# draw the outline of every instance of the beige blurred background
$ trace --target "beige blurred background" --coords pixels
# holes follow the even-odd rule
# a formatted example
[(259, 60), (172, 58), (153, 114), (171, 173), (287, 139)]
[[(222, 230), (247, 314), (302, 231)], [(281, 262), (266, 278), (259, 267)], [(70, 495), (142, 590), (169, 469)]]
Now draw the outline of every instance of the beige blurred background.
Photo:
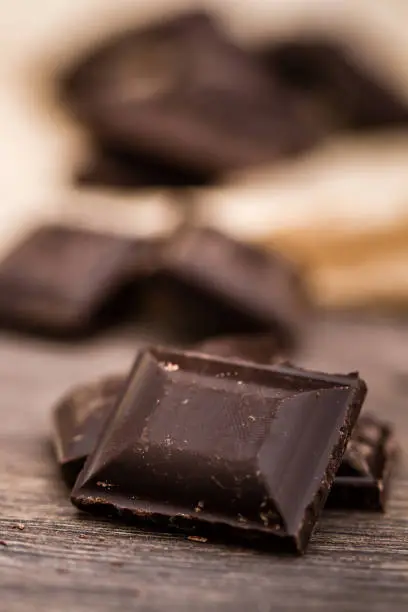
[[(253, 46), (272, 37), (282, 37), (300, 30), (322, 31), (354, 45), (365, 62), (387, 77), (408, 101), (408, 41), (406, 35), (408, 4), (403, 0), (382, 2), (343, 0), (209, 0), (198, 3), (185, 0), (152, 0), (149, 4), (128, 0), (36, 0), (14, 0), (0, 5), (0, 32), (2, 43), (0, 62), (0, 116), (2, 137), (0, 141), (0, 255), (8, 251), (19, 235), (45, 218), (66, 218), (76, 223), (138, 233), (163, 232), (177, 224), (179, 215), (168, 192), (138, 192), (124, 196), (114, 192), (93, 190), (81, 192), (70, 186), (72, 164), (85, 155), (87, 143), (80, 131), (53, 101), (52, 75), (109, 32), (167, 15), (187, 7), (208, 7), (220, 14), (231, 34), (244, 45)], [(253, 241), (277, 245), (305, 265), (320, 303), (332, 306), (379, 304), (406, 309), (408, 298), (408, 133), (399, 132), (355, 138), (337, 138), (297, 161), (231, 176), (224, 186), (194, 192), (198, 218), (207, 223), (215, 223), (230, 233)]]

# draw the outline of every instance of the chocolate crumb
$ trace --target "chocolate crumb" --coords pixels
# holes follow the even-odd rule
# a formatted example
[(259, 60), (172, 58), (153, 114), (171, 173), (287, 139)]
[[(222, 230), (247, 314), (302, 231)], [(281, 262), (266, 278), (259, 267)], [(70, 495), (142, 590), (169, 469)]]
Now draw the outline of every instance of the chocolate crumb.
[(196, 536), (188, 536), (187, 538), (188, 540), (197, 542), (206, 543), (208, 540), (208, 538)]
[(21, 523), (18, 523), (14, 525), (11, 527), (14, 529), (22, 530), (21, 531), (25, 529), (25, 524)]

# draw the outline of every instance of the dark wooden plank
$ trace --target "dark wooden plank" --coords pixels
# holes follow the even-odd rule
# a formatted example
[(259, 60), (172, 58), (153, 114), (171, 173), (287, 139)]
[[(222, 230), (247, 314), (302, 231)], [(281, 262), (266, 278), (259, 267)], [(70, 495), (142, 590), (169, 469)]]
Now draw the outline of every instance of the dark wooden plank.
[[(79, 515), (68, 501), (68, 493), (60, 481), (49, 441), (49, 417), (52, 404), (70, 385), (113, 371), (119, 372), (130, 365), (138, 340), (127, 332), (71, 347), (3, 335), (0, 346), (0, 538), (5, 544), (0, 544), (0, 612), (21, 612), (40, 610), (128, 610), (157, 611), (207, 610), (268, 612), (272, 610), (339, 610), (371, 611), (408, 609), (408, 472), (405, 466), (401, 467), (387, 515), (325, 512), (305, 558), (292, 558), (190, 541), (186, 538), (148, 532)], [(341, 371), (359, 368), (370, 384), (368, 408), (397, 423), (399, 440), (403, 446), (408, 440), (408, 325), (385, 322), (334, 320), (328, 319), (317, 322), (298, 361), (311, 367)]]

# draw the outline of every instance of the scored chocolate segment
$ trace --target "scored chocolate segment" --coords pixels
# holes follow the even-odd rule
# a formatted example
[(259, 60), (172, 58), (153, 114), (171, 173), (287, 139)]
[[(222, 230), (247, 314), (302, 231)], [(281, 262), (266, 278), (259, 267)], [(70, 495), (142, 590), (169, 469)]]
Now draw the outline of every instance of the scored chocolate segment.
[(112, 375), (100, 379), (94, 382), (78, 386), (65, 395), (58, 403), (53, 412), (53, 442), (58, 462), (60, 466), (64, 480), (69, 486), (73, 485), (89, 454), (94, 448), (110, 410), (118, 399), (125, 386), (126, 376)]
[(102, 234), (77, 228), (55, 225), (48, 225), (39, 228), (25, 238), (0, 265), (0, 318), (3, 323), (61, 333), (69, 333), (79, 331), (92, 325), (98, 312), (130, 279), (134, 282), (143, 278), (152, 271), (153, 262), (155, 258), (154, 249), (149, 241), (138, 240), (107, 234)]
[(347, 508), (376, 511), (384, 511), (387, 503), (392, 472), (395, 466), (398, 454), (398, 450), (391, 427), (372, 415), (363, 415), (359, 419), (353, 432), (341, 465), (337, 474), (335, 483), (327, 503), (328, 507), (339, 508)]
[(173, 325), (192, 330), (198, 339), (219, 333), (233, 334), (257, 331), (268, 331), (276, 335), (276, 340), (282, 350), (291, 347), (299, 342), (301, 330), (305, 327), (311, 309), (304, 281), (296, 267), (278, 253), (270, 252), (238, 241), (211, 228), (183, 226), (172, 237), (163, 252), (163, 269), (157, 285), (161, 298), (166, 291), (173, 301), (172, 306), (163, 310), (163, 316), (180, 317), (181, 322)]
[(87, 461), (72, 492), (72, 502), (83, 510), (127, 517), (140, 517), (181, 528), (184, 520), (198, 531), (232, 531), (253, 538), (258, 536), (274, 545), (299, 552), (304, 551), (317, 518), (323, 506), (366, 393), (365, 384), (356, 375), (334, 376), (304, 371), (288, 366), (266, 366), (205, 356), (200, 353), (159, 349), (150, 349), (139, 354), (117, 409), (110, 414), (96, 448)]

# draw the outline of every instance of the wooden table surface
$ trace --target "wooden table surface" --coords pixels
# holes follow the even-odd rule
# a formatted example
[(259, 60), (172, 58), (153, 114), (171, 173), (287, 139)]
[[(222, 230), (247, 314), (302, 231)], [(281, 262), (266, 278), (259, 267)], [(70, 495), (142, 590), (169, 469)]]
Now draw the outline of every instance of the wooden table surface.
[[(130, 366), (138, 342), (135, 334), (124, 331), (70, 346), (3, 334), (0, 338), (0, 612), (63, 611), (167, 611), (172, 612), (218, 610), (222, 612), (265, 612), (285, 610), (363, 611), (408, 610), (408, 470), (402, 465), (394, 487), (387, 515), (325, 511), (305, 557), (295, 558), (190, 541), (185, 538), (143, 531), (81, 515), (70, 505), (67, 492), (61, 482), (49, 442), (50, 412), (53, 402), (72, 385), (113, 371), (118, 372)], [(309, 334), (298, 363), (331, 371), (359, 369), (370, 385), (367, 408), (395, 422), (401, 447), (408, 442), (408, 325), (384, 321), (335, 319), (332, 315), (317, 322)]]

